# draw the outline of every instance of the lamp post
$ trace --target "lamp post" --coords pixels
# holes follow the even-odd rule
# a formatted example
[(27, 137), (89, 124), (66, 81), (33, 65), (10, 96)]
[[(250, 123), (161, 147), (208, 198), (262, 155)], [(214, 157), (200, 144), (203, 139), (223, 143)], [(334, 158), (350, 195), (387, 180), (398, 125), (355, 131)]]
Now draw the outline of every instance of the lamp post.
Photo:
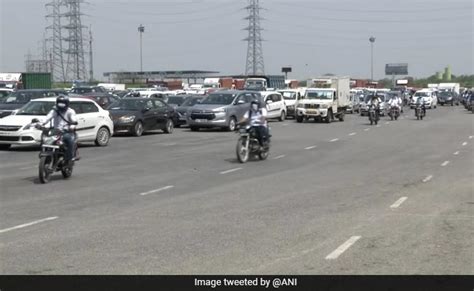
[(141, 23), (140, 26), (139, 25), (138, 30), (140, 34), (140, 72), (143, 72), (143, 62), (142, 45), (142, 34), (144, 33), (145, 29), (145, 28)]
[(373, 76), (373, 45), (376, 39), (375, 37), (371, 36), (369, 39), (369, 40), (371, 44), (371, 81), (372, 83), (374, 79)]

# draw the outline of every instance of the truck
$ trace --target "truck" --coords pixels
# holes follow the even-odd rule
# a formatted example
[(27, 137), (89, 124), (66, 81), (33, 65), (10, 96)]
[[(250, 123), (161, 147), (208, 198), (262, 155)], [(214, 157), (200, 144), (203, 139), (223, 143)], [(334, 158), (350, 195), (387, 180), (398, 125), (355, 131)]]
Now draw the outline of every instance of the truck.
[(232, 89), (233, 82), (233, 78), (227, 77), (223, 77), (225, 78), (205, 78), (204, 81), (204, 88), (219, 88)]
[(9, 88), (14, 89), (52, 89), (52, 80), (51, 73), (0, 73), (0, 86)]
[(350, 104), (350, 77), (330, 77), (324, 77), (316, 79), (311, 79), (307, 81), (307, 89), (302, 99), (298, 101), (296, 112), (296, 120), (299, 124), (313, 117), (315, 121), (324, 121), (328, 123), (332, 122), (337, 117), (341, 122), (344, 121), (345, 113)]
[(457, 94), (455, 95), (459, 95), (460, 91), (460, 84), (458, 83), (440, 83), (438, 86), (438, 90), (441, 91), (449, 91), (455, 93)]
[(251, 75), (246, 77), (244, 88), (245, 90), (260, 91), (267, 91), (267, 90), (271, 91), (279, 89), (286, 89), (285, 79), (285, 75)]

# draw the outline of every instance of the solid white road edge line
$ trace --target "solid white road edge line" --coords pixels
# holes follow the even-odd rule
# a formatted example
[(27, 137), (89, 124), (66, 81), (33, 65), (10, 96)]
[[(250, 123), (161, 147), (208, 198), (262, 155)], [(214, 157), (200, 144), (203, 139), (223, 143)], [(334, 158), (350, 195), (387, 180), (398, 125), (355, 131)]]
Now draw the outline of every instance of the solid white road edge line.
[(37, 224), (48, 221), (54, 220), (58, 218), (59, 217), (55, 216), (53, 217), (49, 217), (44, 219), (38, 220), (31, 222), (8, 228), (0, 230), (0, 233), (4, 233), (10, 231), (23, 228)]
[(281, 159), (285, 157), (285, 155), (282, 155), (278, 156), (272, 159), (276, 160)]
[(447, 166), (450, 162), (451, 161), (446, 161), (441, 164), (442, 167)]
[(431, 180), (433, 177), (434, 176), (430, 175), (428, 176), (424, 179), (423, 180), (424, 184), (425, 183)]
[(310, 147), (306, 147), (305, 150), (310, 150), (315, 148), (318, 146), (308, 146)]
[(390, 206), (390, 208), (394, 209), (399, 207), (402, 203), (408, 199), (408, 197), (401, 197), (400, 199), (395, 202), (395, 203)]
[(241, 168), (234, 168), (236, 169), (232, 169), (220, 172), (220, 174), (226, 174), (241, 170), (243, 169)]
[(336, 259), (348, 249), (357, 241), (362, 237), (360, 236), (352, 236), (350, 239), (345, 242), (335, 250), (327, 256), (326, 257), (325, 259), (327, 260), (331, 260)]
[(141, 196), (145, 196), (151, 194), (160, 192), (166, 190), (173, 188), (175, 187), (172, 185), (168, 185), (170, 186), (167, 186), (157, 189), (142, 193), (140, 193)]
[(330, 142), (335, 142), (340, 140), (337, 138), (330, 140)]

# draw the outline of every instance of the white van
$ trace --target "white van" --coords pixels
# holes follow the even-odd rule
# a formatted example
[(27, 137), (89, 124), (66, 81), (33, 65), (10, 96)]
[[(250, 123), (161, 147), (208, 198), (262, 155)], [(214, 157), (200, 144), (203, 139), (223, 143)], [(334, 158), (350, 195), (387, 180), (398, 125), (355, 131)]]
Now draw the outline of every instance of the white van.
[(283, 98), (282, 94), (276, 91), (262, 91), (260, 93), (262, 97), (263, 101), (266, 105), (266, 108), (268, 113), (267, 118), (270, 119), (278, 119), (279, 121), (283, 121), (285, 120), (287, 115), (287, 111), (284, 99)]

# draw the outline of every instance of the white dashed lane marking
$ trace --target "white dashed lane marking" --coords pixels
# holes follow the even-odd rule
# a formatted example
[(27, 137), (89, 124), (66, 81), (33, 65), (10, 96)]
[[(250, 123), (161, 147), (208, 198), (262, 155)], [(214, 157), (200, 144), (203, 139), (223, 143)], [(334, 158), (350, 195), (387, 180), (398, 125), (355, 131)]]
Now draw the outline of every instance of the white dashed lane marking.
[(369, 131), (370, 129), (371, 128), (368, 128), (364, 129), (364, 131)]
[(27, 223), (12, 227), (0, 230), (0, 233), (4, 233), (10, 231), (19, 229), (34, 225), (44, 222), (54, 220), (58, 218), (57, 216), (53, 216), (55, 217), (50, 217), (42, 219)]
[(330, 140), (330, 142), (335, 142), (340, 140), (337, 138)]
[(356, 132), (352, 132), (354, 133), (350, 133), (349, 136), (353, 136), (357, 134)]
[(241, 168), (235, 168), (233, 169), (232, 169), (220, 172), (220, 174), (226, 174), (234, 172), (241, 170), (243, 169)]
[(442, 163), (441, 166), (443, 167), (447, 166), (450, 162), (451, 161), (446, 161)]
[(308, 146), (310, 147), (306, 147), (305, 150), (310, 150), (315, 148), (318, 146)]
[(153, 190), (147, 192), (141, 193), (140, 194), (141, 196), (145, 196), (147, 195), (156, 193), (164, 191), (175, 187), (172, 185), (168, 185), (170, 186), (167, 186)]
[(280, 155), (274, 158), (272, 159), (276, 160), (281, 159), (285, 157), (285, 155)]
[(462, 146), (466, 146), (468, 143), (467, 142), (463, 142), (462, 145)]
[(454, 152), (456, 153), (452, 153), (455, 155), (459, 155), (459, 151)]
[(350, 239), (345, 242), (335, 250), (327, 256), (326, 257), (325, 259), (328, 260), (332, 260), (336, 259), (354, 244), (362, 237), (360, 236), (352, 236)]
[(428, 176), (424, 179), (423, 180), (424, 184), (425, 183), (431, 180), (433, 177), (434, 176), (430, 175)]
[(390, 208), (395, 209), (399, 207), (402, 203), (408, 199), (408, 197), (401, 197), (400, 199), (395, 202), (395, 203), (390, 206)]

